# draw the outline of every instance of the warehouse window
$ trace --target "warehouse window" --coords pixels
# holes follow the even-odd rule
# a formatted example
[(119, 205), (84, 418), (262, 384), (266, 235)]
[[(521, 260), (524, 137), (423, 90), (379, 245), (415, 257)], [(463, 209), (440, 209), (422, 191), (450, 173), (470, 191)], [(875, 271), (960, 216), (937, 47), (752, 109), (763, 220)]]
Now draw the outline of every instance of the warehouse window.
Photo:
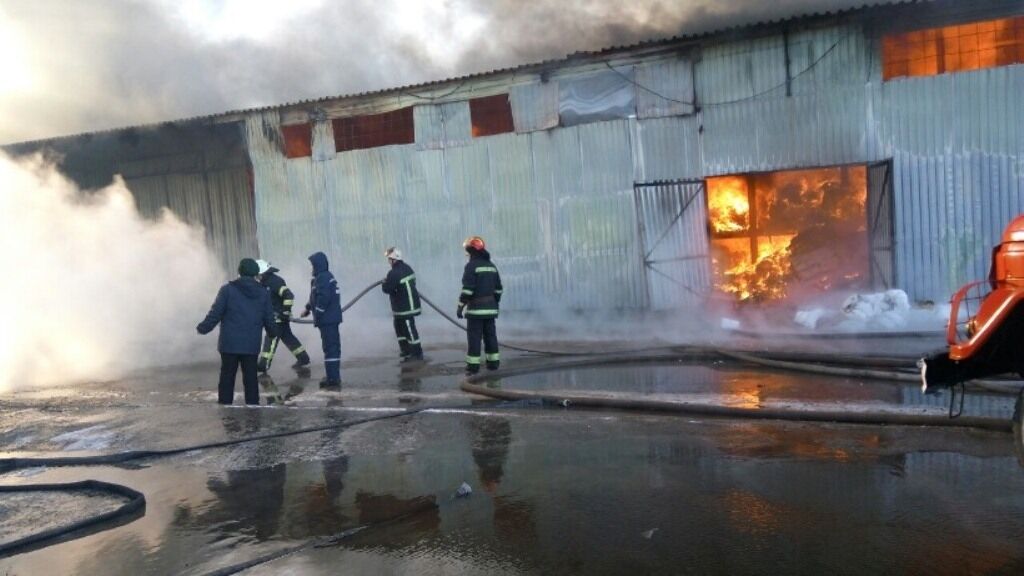
[(340, 152), (398, 144), (409, 144), (414, 143), (415, 133), (412, 107), (407, 107), (395, 111), (372, 115), (333, 119), (333, 126), (336, 151)]
[(1024, 17), (1016, 17), (888, 35), (883, 38), (883, 76), (885, 80), (908, 76), (923, 76), (1024, 63)]
[(511, 107), (507, 93), (494, 96), (473, 99), (469, 101), (473, 137), (479, 137), (513, 132), (514, 128)]
[(293, 158), (310, 157), (312, 154), (312, 126), (308, 123), (303, 124), (281, 126), (281, 131), (283, 136), (285, 153), (287, 158)]

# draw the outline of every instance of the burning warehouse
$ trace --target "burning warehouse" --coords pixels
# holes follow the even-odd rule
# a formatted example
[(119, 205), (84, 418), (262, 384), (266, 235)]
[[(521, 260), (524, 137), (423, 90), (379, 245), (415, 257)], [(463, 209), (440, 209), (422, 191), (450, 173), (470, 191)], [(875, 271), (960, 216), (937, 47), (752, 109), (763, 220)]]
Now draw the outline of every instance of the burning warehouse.
[(809, 299), (836, 292), (901, 287), (914, 301), (944, 301), (959, 284), (987, 274), (985, 255), (1007, 221), (1024, 210), (1024, 107), (1024, 8), (1015, 0), (892, 2), (578, 54), (552, 61), (413, 86), (10, 146), (16, 156), (43, 150), (61, 158), (61, 168), (84, 187), (96, 187), (121, 174), (145, 214), (155, 217), (163, 206), (202, 228), (224, 263), (255, 253), (274, 262), (303, 264), (309, 253), (323, 248), (352, 283), (377, 278), (381, 248), (398, 243), (423, 266), (420, 282), (431, 293), (442, 293), (461, 266), (458, 244), (468, 233), (479, 233), (500, 249), (510, 309), (530, 310), (554, 304), (564, 308), (663, 309), (716, 299), (754, 303)]

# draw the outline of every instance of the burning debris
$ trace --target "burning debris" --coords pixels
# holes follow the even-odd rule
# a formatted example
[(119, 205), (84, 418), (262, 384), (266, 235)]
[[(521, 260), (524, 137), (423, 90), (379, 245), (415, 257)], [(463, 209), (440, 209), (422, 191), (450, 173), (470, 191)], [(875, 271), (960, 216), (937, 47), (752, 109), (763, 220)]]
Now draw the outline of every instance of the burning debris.
[(761, 302), (795, 298), (808, 298), (833, 289), (855, 289), (864, 287), (868, 274), (868, 247), (866, 219), (867, 175), (864, 166), (853, 166), (710, 178), (707, 183), (709, 224), (712, 240), (712, 261), (717, 288), (743, 302)]

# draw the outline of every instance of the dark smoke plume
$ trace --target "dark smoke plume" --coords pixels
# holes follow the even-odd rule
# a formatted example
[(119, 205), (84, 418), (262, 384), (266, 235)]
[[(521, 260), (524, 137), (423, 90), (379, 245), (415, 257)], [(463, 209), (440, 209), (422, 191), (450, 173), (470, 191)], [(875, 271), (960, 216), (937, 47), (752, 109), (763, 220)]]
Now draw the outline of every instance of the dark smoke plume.
[[(288, 14), (290, 3), (244, 2), (237, 0), (109, 0), (35, 0), (28, 2), (0, 0), (0, 62), (8, 75), (0, 84), (0, 143), (4, 143), (217, 113), (229, 110), (394, 87), (563, 56), (573, 52), (860, 4), (854, 0), (638, 0), (630, 3), (617, 0), (442, 0), (437, 2), (392, 0), (307, 1), (306, 9)], [(265, 35), (237, 34), (212, 37), (200, 30), (204, 21), (182, 17), (186, 9), (215, 15), (232, 6), (237, 9), (271, 4), (280, 15), (280, 25)]]

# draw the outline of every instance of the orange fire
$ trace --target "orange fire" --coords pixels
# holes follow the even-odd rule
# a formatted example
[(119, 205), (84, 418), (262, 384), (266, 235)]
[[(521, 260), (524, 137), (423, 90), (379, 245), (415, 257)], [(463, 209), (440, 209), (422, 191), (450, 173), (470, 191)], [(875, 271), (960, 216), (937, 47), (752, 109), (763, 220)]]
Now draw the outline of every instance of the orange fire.
[(749, 215), (750, 207), (746, 181), (743, 177), (720, 177), (708, 179), (708, 209), (711, 225), (714, 232), (734, 232), (749, 229)]
[(800, 292), (855, 285), (865, 275), (866, 259), (866, 169), (861, 166), (712, 178), (707, 181), (709, 222), (712, 235), (713, 262), (718, 288), (742, 301), (760, 302), (791, 297), (791, 287), (801, 285)]
[(730, 254), (730, 262), (737, 262), (722, 273), (723, 280), (720, 287), (723, 291), (735, 295), (739, 301), (759, 301), (780, 299), (786, 297), (786, 279), (790, 272), (789, 246), (792, 236), (758, 237), (757, 258), (751, 260), (749, 249)]

